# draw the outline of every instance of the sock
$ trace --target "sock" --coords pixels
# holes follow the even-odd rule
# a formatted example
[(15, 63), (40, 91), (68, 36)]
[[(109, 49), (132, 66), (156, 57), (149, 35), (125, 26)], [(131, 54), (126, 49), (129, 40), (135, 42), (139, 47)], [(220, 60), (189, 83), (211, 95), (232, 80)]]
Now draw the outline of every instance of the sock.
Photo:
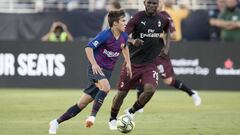
[(192, 90), (180, 81), (178, 80), (173, 80), (171, 84), (171, 86), (176, 87), (174, 88), (179, 89), (185, 92), (190, 96), (192, 96), (194, 94)]
[(117, 109), (111, 108), (111, 116), (109, 121), (116, 119), (115, 120), (117, 119), (118, 112), (119, 114), (119, 109)]
[(57, 121), (59, 124), (77, 115), (81, 110), (76, 103), (75, 105), (74, 105), (67, 110), (64, 114), (57, 119)]
[(144, 107), (138, 100), (134, 103), (133, 107), (129, 110), (129, 112), (134, 114), (135, 112)]
[(107, 93), (102, 90), (99, 90), (99, 91), (96, 96), (94, 101), (92, 110), (91, 115), (92, 116), (96, 116), (97, 113), (101, 107), (104, 101), (104, 100), (107, 95)]

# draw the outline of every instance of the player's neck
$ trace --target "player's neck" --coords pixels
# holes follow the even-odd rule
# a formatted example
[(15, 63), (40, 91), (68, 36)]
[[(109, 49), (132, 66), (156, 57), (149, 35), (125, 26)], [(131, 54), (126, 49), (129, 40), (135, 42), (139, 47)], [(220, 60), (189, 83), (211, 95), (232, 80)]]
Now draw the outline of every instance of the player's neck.
[(149, 13), (145, 11), (146, 15), (149, 16), (154, 16), (158, 13), (154, 13), (150, 14)]
[(116, 28), (114, 27), (112, 27), (111, 30), (116, 40), (117, 39), (118, 39), (120, 35), (121, 32)]

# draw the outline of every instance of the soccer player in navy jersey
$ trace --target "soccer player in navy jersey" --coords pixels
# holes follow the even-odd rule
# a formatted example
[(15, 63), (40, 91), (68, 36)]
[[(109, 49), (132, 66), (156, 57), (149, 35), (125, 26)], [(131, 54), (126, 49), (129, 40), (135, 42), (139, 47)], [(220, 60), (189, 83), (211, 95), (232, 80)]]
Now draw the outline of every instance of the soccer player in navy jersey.
[(101, 107), (107, 94), (110, 90), (109, 80), (115, 64), (121, 52), (122, 52), (125, 59), (125, 69), (126, 67), (128, 77), (131, 78), (132, 74), (131, 65), (128, 46), (125, 45), (128, 39), (128, 34), (124, 32), (126, 24), (125, 21), (125, 14), (123, 10), (115, 10), (108, 13), (108, 18), (110, 29), (107, 29), (101, 32), (91, 41), (90, 41), (85, 49), (90, 64), (88, 67), (88, 77), (90, 82), (88, 87), (84, 91), (84, 93), (78, 102), (67, 110), (66, 112), (57, 119), (51, 121), (50, 123), (49, 134), (56, 134), (57, 129), (59, 124), (75, 116), (83, 110), (90, 102), (94, 101), (92, 109), (90, 116), (86, 119), (85, 124), (86, 127), (90, 128), (94, 123), (97, 113)]
[[(132, 107), (127, 110), (126, 112), (132, 119), (135, 112), (142, 108), (148, 103), (155, 92), (158, 84), (158, 73), (156, 64), (154, 62), (155, 58), (159, 55), (161, 51), (164, 46), (164, 40), (160, 37), (161, 33), (167, 33), (167, 35), (170, 35), (170, 20), (163, 15), (158, 13), (159, 0), (144, 0), (145, 10), (137, 12), (129, 21), (126, 27), (126, 31), (129, 35), (131, 34), (133, 38), (129, 38), (129, 44), (130, 42), (129, 48), (131, 60), (132, 72), (132, 78), (127, 77), (127, 71), (124, 65), (121, 70), (120, 79), (118, 85), (118, 91), (113, 99), (111, 111), (111, 116), (109, 120), (109, 127), (112, 131), (116, 129), (116, 119), (123, 101), (127, 94), (130, 89), (135, 89), (139, 83), (143, 86), (144, 90), (139, 97)], [(167, 38), (168, 43), (169, 38)]]

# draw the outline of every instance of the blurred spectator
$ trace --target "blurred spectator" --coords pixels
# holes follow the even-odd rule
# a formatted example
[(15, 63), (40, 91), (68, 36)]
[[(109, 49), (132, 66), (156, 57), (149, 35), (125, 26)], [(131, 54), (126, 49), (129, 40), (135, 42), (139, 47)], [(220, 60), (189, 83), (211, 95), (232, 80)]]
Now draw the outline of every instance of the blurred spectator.
[(56, 3), (57, 7), (57, 11), (61, 12), (66, 11), (66, 5), (63, 1), (59, 1)]
[(219, 40), (220, 38), (220, 29), (212, 24), (211, 22), (212, 22), (218, 18), (219, 14), (223, 12), (225, 8), (225, 0), (218, 0), (216, 1), (217, 9), (210, 10), (209, 13), (209, 19), (210, 17), (209, 21), (211, 28), (210, 26), (209, 32), (211, 33), (209, 33), (211, 41), (212, 40)]
[(67, 10), (70, 11), (76, 10), (80, 8), (79, 7), (80, 5), (78, 0), (72, 0), (68, 2), (67, 6)]
[(107, 2), (105, 1), (107, 0), (89, 0), (89, 11), (93, 11), (97, 10), (102, 9), (104, 8)]
[[(109, 2), (107, 6), (106, 9), (109, 13), (110, 10), (118, 9), (121, 9), (121, 7), (120, 3), (116, 0), (112, 0), (110, 1)], [(108, 15), (109, 14), (105, 15), (102, 27), (102, 30), (109, 28), (110, 28), (108, 22)], [(125, 10), (125, 16), (126, 22), (128, 22), (130, 18), (130, 16)]]
[(59, 21), (55, 22), (54, 21), (51, 27), (50, 30), (47, 34), (42, 37), (42, 41), (56, 42), (60, 42), (73, 41), (73, 37), (72, 36), (68, 30), (66, 25), (63, 23)]
[(226, 7), (224, 11), (219, 15), (218, 19), (213, 20), (210, 22), (213, 26), (217, 26), (217, 27), (221, 28), (221, 40), (226, 41), (240, 41), (240, 10), (237, 5), (237, 0), (226, 0)]
[(164, 10), (172, 17), (174, 25), (175, 25), (176, 31), (176, 35), (175, 33), (176, 37), (173, 39), (177, 39), (174, 41), (178, 41), (182, 40), (182, 33), (181, 26), (182, 20), (188, 17), (189, 13), (189, 8), (188, 10), (187, 6), (183, 5), (179, 5), (179, 7), (178, 8), (174, 8), (173, 5), (176, 1), (174, 0), (165, 0), (165, 6), (163, 10)]

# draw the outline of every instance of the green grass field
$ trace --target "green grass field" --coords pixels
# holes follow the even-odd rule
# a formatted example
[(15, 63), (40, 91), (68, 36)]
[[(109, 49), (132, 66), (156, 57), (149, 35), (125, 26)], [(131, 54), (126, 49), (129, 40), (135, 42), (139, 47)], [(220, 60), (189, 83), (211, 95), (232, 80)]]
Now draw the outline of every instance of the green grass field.
[[(144, 113), (137, 113), (135, 119), (136, 126), (131, 135), (240, 135), (240, 92), (199, 91), (204, 103), (199, 107), (195, 107), (192, 102), (191, 98), (182, 92), (169, 90), (161, 90), (156, 93), (153, 98), (145, 108)], [(61, 90), (19, 89), (0, 89), (0, 135), (48, 135), (48, 125), (49, 121), (61, 115), (67, 108), (75, 103), (83, 92), (79, 90)], [(92, 104), (91, 104), (77, 116), (61, 125), (58, 131), (58, 135), (121, 135), (121, 133), (114, 131), (110, 131), (107, 124), (112, 98), (116, 91), (112, 91), (106, 99), (99, 113), (94, 127), (90, 129), (86, 129), (83, 124), (90, 111)], [(123, 114), (124, 109), (132, 105), (136, 97), (135, 91), (131, 91), (125, 101), (119, 114)]]

